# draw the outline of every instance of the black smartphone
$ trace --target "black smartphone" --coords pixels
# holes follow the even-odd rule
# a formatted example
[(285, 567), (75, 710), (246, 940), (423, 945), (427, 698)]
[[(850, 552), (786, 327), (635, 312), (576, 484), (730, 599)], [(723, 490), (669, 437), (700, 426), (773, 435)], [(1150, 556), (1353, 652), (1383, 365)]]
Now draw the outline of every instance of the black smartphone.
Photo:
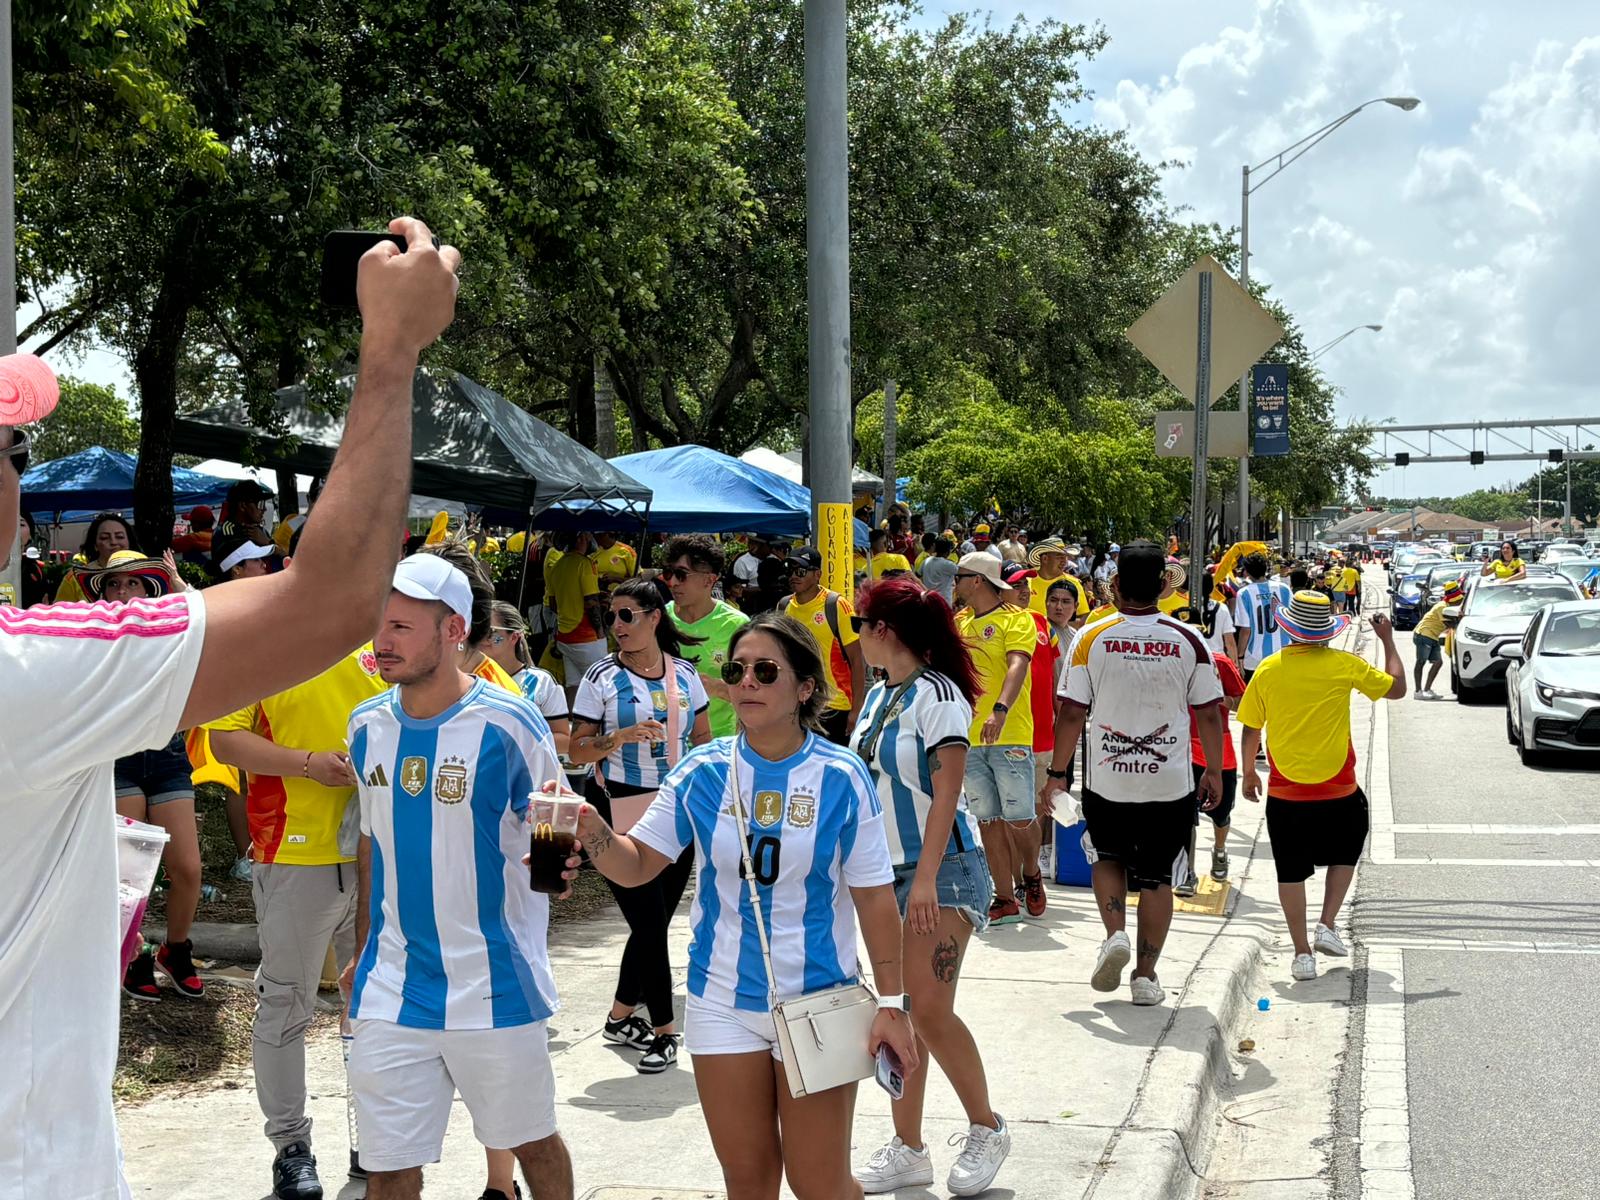
[(904, 1092), (904, 1075), (902, 1065), (896, 1054), (885, 1044), (880, 1044), (876, 1057), (876, 1066), (875, 1077), (877, 1082), (889, 1095), (894, 1100), (902, 1099)]
[[(335, 230), (326, 235), (323, 247), (321, 278), (321, 300), (328, 307), (356, 308), (358, 304), (356, 287), (359, 260), (372, 247), (382, 241), (392, 242), (403, 254), (407, 246), (405, 239), (399, 234), (354, 230)], [(439, 238), (433, 237), (433, 244), (436, 249), (440, 246)]]

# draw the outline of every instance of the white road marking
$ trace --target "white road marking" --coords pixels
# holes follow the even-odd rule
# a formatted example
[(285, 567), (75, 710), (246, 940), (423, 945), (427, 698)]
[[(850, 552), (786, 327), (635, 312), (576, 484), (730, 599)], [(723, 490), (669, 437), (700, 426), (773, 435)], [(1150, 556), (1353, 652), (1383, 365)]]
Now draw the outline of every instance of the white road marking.
[(1521, 824), (1461, 824), (1413, 823), (1409, 824), (1397, 824), (1392, 827), (1395, 835), (1424, 834), (1523, 835), (1554, 836), (1570, 836), (1574, 835), (1593, 836), (1600, 835), (1600, 824), (1527, 825)]
[(1395, 951), (1412, 950), (1430, 950), (1493, 953), (1591, 955), (1600, 955), (1600, 944), (1524, 941), (1484, 941), (1446, 938), (1363, 938), (1361, 944), (1371, 950)]
[(1509, 858), (1503, 857), (1484, 858), (1464, 857), (1430, 857), (1377, 859), (1374, 855), (1374, 864), (1388, 866), (1434, 866), (1488, 868), (1499, 867), (1524, 868), (1544, 868), (1557, 867), (1571, 869), (1587, 869), (1600, 867), (1600, 859)]
[(1403, 950), (1397, 947), (1372, 947), (1368, 949), (1359, 1128), (1359, 1157), (1363, 1200), (1413, 1200), (1415, 1194), (1412, 1168), (1406, 1058)]

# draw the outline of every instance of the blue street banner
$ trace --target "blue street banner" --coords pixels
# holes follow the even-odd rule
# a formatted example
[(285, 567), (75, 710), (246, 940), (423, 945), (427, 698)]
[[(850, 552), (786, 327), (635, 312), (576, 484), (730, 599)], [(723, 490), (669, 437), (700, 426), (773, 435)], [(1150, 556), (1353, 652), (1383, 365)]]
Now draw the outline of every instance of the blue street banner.
[(1287, 456), (1290, 451), (1288, 403), (1289, 399), (1289, 368), (1287, 364), (1257, 364), (1252, 369), (1252, 413), (1251, 428), (1254, 435), (1254, 456)]

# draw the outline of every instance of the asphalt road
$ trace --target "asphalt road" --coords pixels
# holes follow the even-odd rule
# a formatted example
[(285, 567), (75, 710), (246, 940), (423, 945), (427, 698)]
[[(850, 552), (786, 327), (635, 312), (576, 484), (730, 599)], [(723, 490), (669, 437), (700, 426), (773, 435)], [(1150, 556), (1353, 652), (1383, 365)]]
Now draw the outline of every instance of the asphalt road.
[[(1344, 1067), (1347, 1077), (1385, 1062), (1384, 1047), (1404, 1043), (1404, 1091), (1410, 1126), (1376, 1117), (1360, 1130), (1361, 1173), (1345, 1172), (1335, 1189), (1339, 1195), (1406, 1196), (1435, 1200), (1491, 1192), (1498, 1197), (1589, 1198), (1598, 1194), (1591, 1163), (1600, 1125), (1600, 1076), (1593, 1069), (1600, 1025), (1600, 754), (1535, 769), (1522, 766), (1505, 737), (1504, 699), (1464, 707), (1450, 698), (1444, 674), (1441, 701), (1408, 699), (1379, 706), (1374, 720), (1386, 723), (1388, 815), (1374, 786), (1374, 838), (1358, 878), (1351, 926), (1368, 969), (1363, 1020), (1354, 1021)], [(1402, 1022), (1372, 1018), (1391, 987), (1403, 994)], [(1385, 768), (1380, 735), (1363, 747), (1357, 730), (1357, 749), (1377, 773)], [(1344, 1095), (1381, 1094), (1382, 1080), (1346, 1081)], [(1409, 671), (1412, 636), (1398, 635)]]

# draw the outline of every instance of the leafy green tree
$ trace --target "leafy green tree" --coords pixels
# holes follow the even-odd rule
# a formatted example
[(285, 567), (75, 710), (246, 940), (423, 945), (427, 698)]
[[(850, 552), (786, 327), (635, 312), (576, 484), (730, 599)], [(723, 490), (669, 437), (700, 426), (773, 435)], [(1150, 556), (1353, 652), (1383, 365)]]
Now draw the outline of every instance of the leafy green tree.
[(42, 422), (32, 433), (33, 461), (42, 462), (66, 456), (94, 446), (129, 453), (137, 451), (139, 440), (139, 424), (113, 389), (64, 375), (59, 377), (60, 397), (56, 410), (48, 421)]

